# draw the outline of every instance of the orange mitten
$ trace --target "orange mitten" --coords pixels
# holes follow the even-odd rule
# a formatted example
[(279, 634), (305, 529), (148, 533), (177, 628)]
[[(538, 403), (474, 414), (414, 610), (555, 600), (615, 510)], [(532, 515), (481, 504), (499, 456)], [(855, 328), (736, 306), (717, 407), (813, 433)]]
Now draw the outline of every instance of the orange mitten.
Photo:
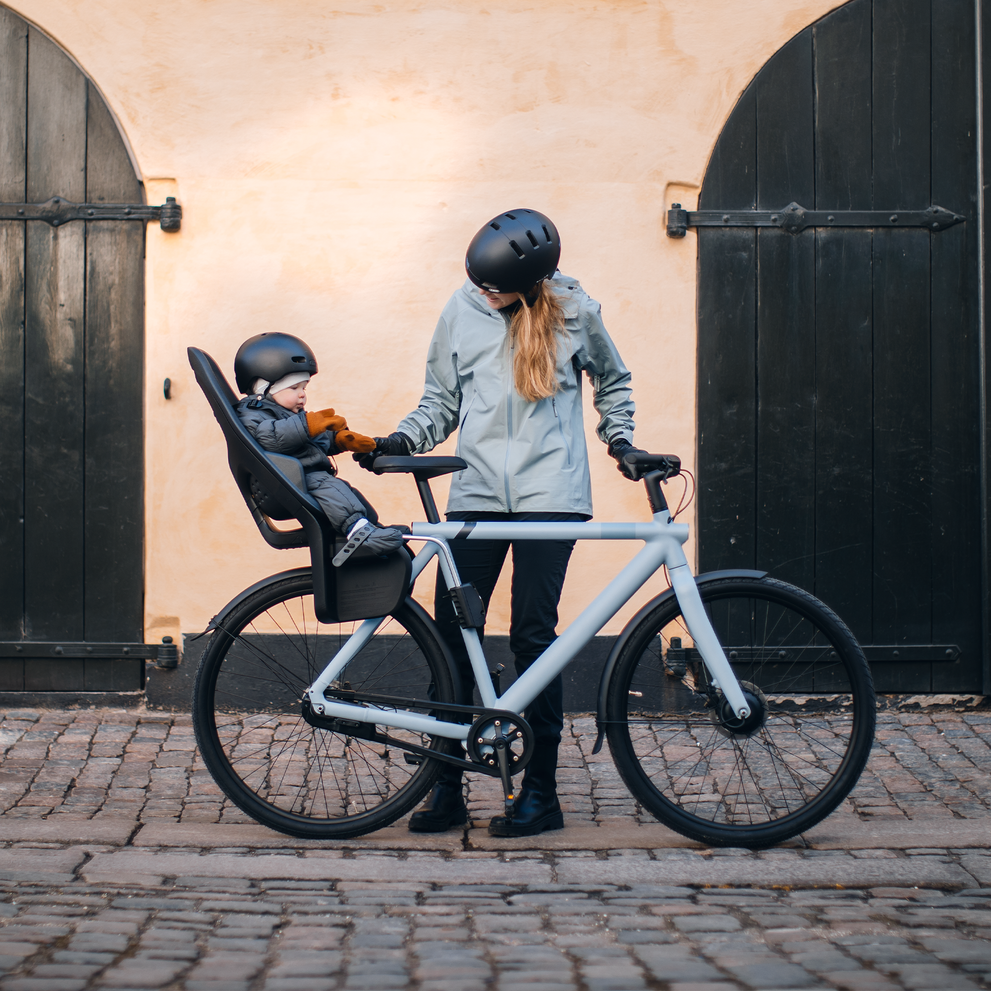
[(376, 448), (376, 441), (370, 437), (356, 433), (348, 429), (343, 429), (336, 433), (335, 439), (338, 449), (362, 454), (373, 452)]
[(310, 436), (314, 437), (327, 430), (335, 432), (347, 429), (347, 423), (344, 417), (336, 415), (333, 407), (319, 411), (307, 412), (306, 417), (307, 425)]

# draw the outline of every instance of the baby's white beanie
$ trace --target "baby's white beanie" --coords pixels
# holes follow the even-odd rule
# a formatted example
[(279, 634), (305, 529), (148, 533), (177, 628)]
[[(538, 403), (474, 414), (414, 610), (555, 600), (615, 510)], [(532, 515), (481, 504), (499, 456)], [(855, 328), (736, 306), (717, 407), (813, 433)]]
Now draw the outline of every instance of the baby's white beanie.
[(267, 391), (270, 395), (274, 395), (284, 389), (289, 388), (303, 382), (307, 382), (311, 377), (309, 373), (301, 372), (295, 372), (287, 375), (273, 383), (268, 382), (262, 378), (256, 379), (251, 390), (253, 395), (263, 395)]

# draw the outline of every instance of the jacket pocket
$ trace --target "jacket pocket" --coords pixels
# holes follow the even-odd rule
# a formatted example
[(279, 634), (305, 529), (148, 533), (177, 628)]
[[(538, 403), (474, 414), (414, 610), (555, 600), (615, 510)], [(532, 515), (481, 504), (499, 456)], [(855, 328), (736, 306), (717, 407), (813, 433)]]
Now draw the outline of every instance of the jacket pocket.
[(458, 434), (456, 445), (455, 456), (461, 457), (462, 445), (464, 426), (466, 422), (475, 398), (474, 393), (468, 405), (460, 415), (459, 421)]
[(551, 397), (552, 408), (557, 428), (566, 457), (566, 467), (570, 469), (573, 465), (571, 447), (569, 443), (563, 427), (562, 419), (558, 411), (555, 398)]

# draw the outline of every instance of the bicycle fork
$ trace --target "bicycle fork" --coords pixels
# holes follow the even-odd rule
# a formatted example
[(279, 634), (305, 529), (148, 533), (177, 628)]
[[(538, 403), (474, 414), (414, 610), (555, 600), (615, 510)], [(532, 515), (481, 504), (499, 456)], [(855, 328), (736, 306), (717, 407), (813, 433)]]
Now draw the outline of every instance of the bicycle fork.
[(668, 568), (673, 588), (688, 629), (709, 673), (712, 687), (721, 691), (739, 719), (744, 720), (751, 715), (751, 711), (743, 692), (708, 618), (695, 580), (686, 564)]

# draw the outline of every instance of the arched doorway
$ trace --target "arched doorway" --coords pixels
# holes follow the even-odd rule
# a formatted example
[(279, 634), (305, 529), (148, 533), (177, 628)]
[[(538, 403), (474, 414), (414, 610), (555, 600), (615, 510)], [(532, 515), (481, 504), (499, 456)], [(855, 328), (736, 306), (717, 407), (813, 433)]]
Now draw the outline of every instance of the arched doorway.
[[(774, 55), (745, 90), (717, 142), (700, 191), (699, 211), (780, 211), (791, 202), (826, 215), (800, 232), (744, 225), (699, 227), (698, 437), (700, 568), (757, 567), (814, 591), (844, 617), (866, 648), (880, 691), (969, 692), (982, 691), (982, 608), (981, 369), (975, 29), (974, 6), (945, 0), (852, 0), (800, 33)], [(936, 204), (963, 216), (964, 221), (939, 232), (904, 225), (906, 211), (923, 211)], [(854, 218), (870, 210), (882, 218)]]
[[(135, 220), (47, 221), (35, 218), (0, 220), (0, 541), (0, 691), (124, 691), (142, 688), (143, 513), (144, 224)], [(45, 34), (5, 7), (0, 10), (0, 204), (42, 204), (56, 197), (75, 204), (143, 204), (143, 190), (118, 129), (100, 93), (68, 55)]]

